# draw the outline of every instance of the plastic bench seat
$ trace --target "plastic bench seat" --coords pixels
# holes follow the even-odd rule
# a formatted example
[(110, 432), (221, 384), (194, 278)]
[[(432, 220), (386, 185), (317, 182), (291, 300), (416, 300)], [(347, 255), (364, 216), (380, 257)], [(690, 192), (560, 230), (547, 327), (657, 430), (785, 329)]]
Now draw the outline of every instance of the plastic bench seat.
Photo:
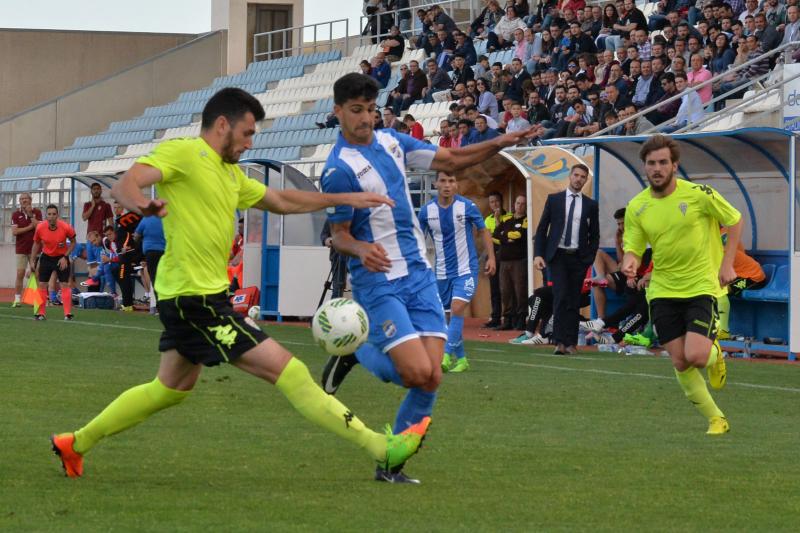
[[(742, 292), (742, 298), (749, 301), (787, 302), (789, 299), (789, 265), (781, 265), (775, 272), (774, 276), (772, 276), (766, 286), (761, 289), (753, 290), (746, 290)], [(767, 265), (762, 266), (767, 274)], [(769, 265), (774, 269), (775, 265)]]

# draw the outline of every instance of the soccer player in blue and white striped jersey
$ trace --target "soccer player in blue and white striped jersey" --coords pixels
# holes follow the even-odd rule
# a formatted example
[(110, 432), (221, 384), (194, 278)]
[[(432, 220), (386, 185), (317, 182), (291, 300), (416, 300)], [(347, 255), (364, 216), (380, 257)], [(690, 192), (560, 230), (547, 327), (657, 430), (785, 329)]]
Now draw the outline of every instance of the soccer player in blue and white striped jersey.
[(476, 230), (482, 238), (487, 255), (485, 269), (487, 276), (495, 273), (495, 260), (491, 236), (486, 229), (482, 215), (475, 204), (470, 200), (457, 194), (459, 186), (455, 177), (439, 171), (436, 182), (438, 197), (421, 208), (418, 218), (423, 232), (430, 235), (434, 243), (435, 257), (435, 273), (439, 295), (446, 312), (451, 313), (442, 366), (444, 372), (462, 372), (470, 369), (463, 345), (463, 335), (464, 313), (476, 290), (478, 278), (478, 256), (473, 235)]
[[(350, 257), (349, 264), (353, 297), (367, 312), (370, 324), (369, 340), (357, 350), (355, 356), (333, 357), (323, 371), (323, 387), (333, 395), (353, 365), (360, 363), (381, 380), (405, 387), (409, 390), (397, 413), (395, 428), (404, 428), (431, 414), (442, 374), (441, 365), (447, 332), (443, 308), (436, 286), (436, 281), (426, 256), (425, 241), (412, 205), (406, 174), (407, 168), (453, 172), (484, 162), (504, 148), (515, 145), (533, 135), (530, 131), (515, 132), (463, 148), (437, 147), (389, 129), (375, 131), (373, 119), (379, 87), (373, 78), (352, 72), (334, 82), (334, 112), (340, 121), (341, 133), (326, 163), (321, 182), (323, 192), (372, 191), (388, 196), (394, 204), (372, 209), (337, 208), (328, 211), (334, 249)], [(390, 471), (377, 470), (375, 480), (393, 482), (415, 482), (403, 474), (400, 467)]]

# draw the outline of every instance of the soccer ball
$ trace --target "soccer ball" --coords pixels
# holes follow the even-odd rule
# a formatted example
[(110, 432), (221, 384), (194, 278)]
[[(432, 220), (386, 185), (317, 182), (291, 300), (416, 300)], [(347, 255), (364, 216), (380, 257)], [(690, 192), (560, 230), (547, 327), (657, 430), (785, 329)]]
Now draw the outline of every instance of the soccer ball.
[(336, 298), (330, 300), (318, 309), (312, 320), (312, 334), (314, 339), (322, 349), (332, 355), (342, 356), (354, 353), (357, 348), (367, 340), (369, 329), (369, 323), (367, 315), (363, 308), (355, 301), (343, 298)]
[(253, 320), (259, 320), (260, 318), (260, 306), (256, 305), (249, 308), (247, 313), (249, 318)]

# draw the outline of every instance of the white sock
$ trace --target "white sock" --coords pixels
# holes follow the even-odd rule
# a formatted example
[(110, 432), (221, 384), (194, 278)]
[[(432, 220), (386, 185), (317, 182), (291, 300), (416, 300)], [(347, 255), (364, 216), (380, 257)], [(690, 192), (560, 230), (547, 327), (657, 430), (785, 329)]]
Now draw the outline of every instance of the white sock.
[(21, 295), (19, 294), (15, 294), (15, 302), (20, 302), (21, 300)]

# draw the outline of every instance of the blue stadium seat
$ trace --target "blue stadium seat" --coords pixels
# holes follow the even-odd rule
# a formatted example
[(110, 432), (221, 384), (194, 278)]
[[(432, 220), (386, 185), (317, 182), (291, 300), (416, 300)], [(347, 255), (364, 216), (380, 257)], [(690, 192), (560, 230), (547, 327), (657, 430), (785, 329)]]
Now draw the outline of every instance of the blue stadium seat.
[(762, 267), (767, 275), (769, 266), (775, 273), (773, 277), (768, 276), (769, 281), (764, 288), (755, 290), (746, 290), (742, 292), (742, 298), (746, 300), (753, 301), (788, 302), (789, 296), (789, 265), (778, 266), (776, 270), (774, 265), (763, 265)]
[(121, 132), (107, 133), (90, 136), (78, 137), (70, 148), (98, 147), (107, 146), (124, 146), (152, 141), (155, 137), (155, 130), (147, 130), (149, 131)]
[(259, 149), (251, 149), (242, 154), (242, 159), (270, 159), (278, 161), (292, 161), (300, 159), (301, 151), (300, 146), (289, 146), (291, 147)]
[(134, 119), (112, 123), (106, 132), (129, 132), (147, 130), (157, 130), (188, 125), (192, 123), (192, 114), (185, 115), (173, 115), (154, 117), (142, 117)]
[(147, 108), (141, 117), (156, 117), (176, 115), (195, 114), (201, 113), (206, 103), (208, 98), (188, 101), (179, 101), (164, 105), (151, 107)]
[(47, 175), (68, 174), (80, 171), (80, 163), (76, 162), (68, 163), (32, 165), (17, 167), (8, 167), (1, 178), (37, 177)]
[(324, 123), (326, 118), (327, 113), (311, 113), (307, 114), (284, 117), (280, 117), (274, 121), (270, 127), (264, 131), (273, 132), (286, 131), (303, 130), (315, 128), (317, 122)]
[(316, 101), (310, 112), (315, 113), (321, 112), (324, 113), (328, 113), (332, 112), (333, 108), (333, 98), (329, 97)]
[(109, 146), (98, 148), (87, 148), (72, 150), (63, 150), (44, 152), (31, 164), (46, 164), (75, 162), (86, 162), (111, 158), (117, 155), (117, 146)]

